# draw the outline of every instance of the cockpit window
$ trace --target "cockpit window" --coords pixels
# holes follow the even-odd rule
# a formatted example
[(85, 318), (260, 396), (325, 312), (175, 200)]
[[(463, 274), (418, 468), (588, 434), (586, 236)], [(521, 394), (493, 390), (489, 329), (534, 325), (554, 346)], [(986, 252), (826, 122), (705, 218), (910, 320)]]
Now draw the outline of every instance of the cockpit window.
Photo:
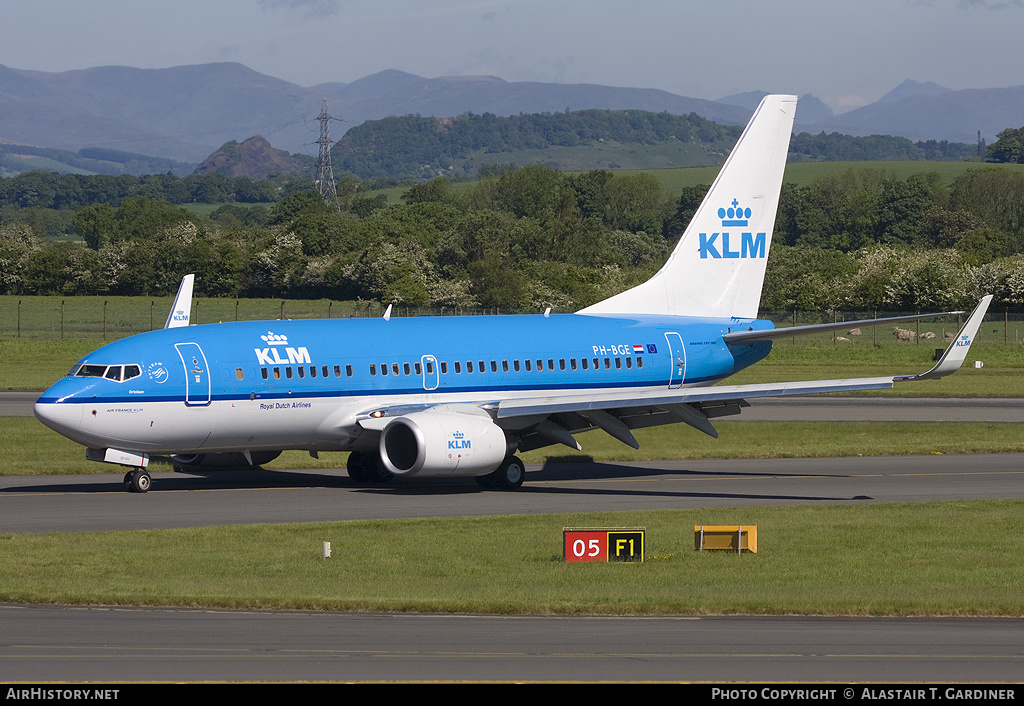
[(141, 376), (141, 367), (135, 364), (123, 365), (113, 365), (109, 366), (103, 365), (87, 364), (77, 366), (70, 371), (69, 375), (77, 377), (104, 378), (118, 382), (122, 382)]

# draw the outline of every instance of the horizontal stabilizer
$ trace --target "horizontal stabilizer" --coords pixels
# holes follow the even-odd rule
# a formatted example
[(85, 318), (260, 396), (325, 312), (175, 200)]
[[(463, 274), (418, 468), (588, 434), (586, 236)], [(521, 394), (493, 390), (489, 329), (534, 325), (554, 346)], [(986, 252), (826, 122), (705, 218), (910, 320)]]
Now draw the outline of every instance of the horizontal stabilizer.
[(755, 331), (741, 331), (728, 333), (723, 336), (723, 340), (728, 344), (743, 344), (783, 338), (829, 332), (839, 330), (919, 320), (936, 317), (963, 314), (963, 310), (944, 312), (921, 314), (865, 320), (858, 320), (801, 326), (797, 326)]

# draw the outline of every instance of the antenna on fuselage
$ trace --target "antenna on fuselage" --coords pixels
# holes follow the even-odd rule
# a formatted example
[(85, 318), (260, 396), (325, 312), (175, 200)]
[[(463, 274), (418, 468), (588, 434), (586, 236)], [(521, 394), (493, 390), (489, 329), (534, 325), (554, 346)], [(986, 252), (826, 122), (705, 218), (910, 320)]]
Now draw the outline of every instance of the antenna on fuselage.
[(194, 280), (195, 274), (188, 274), (183, 277), (166, 322), (164, 328), (169, 328), (184, 327), (189, 325), (191, 311)]

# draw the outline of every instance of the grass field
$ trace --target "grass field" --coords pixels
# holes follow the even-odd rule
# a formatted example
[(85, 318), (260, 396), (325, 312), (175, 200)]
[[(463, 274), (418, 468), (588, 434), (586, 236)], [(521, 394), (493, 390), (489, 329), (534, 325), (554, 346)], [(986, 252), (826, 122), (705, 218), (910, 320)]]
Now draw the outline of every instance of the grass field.
[[(670, 510), (628, 512), (240, 526), (180, 530), (0, 535), (0, 601), (120, 605), (222, 606), (231, 608), (557, 614), (754, 614), (1024, 616), (1024, 562), (1024, 501), (995, 500), (951, 503)], [(645, 527), (645, 563), (573, 564), (562, 561), (562, 527)], [(694, 524), (758, 525), (758, 554), (694, 552)], [(322, 559), (323, 541), (332, 543), (332, 559)]]
[[(886, 161), (864, 161), (860, 162), (800, 162), (787, 164), (783, 182), (805, 187), (821, 176), (840, 174), (851, 169), (858, 172), (865, 169), (882, 171), (891, 174), (900, 179), (905, 179), (911, 175), (928, 172), (937, 172), (947, 186), (966, 171), (987, 168), (1005, 168), (1024, 173), (1024, 165), (992, 165), (973, 162)], [(701, 184), (710, 185), (720, 172), (720, 166), (668, 169), (616, 170), (615, 174), (650, 173), (658, 177), (671, 194), (679, 194), (683, 188)]]

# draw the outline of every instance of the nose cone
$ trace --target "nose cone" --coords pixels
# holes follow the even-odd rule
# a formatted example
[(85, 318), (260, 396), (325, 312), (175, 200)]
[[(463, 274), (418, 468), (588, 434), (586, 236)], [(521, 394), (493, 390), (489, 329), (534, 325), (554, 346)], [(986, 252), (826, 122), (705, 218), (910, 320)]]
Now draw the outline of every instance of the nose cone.
[(59, 433), (70, 438), (78, 431), (81, 425), (83, 410), (82, 400), (75, 397), (83, 391), (82, 383), (70, 378), (64, 378), (56, 383), (39, 398), (34, 406), (34, 414), (41, 423)]

